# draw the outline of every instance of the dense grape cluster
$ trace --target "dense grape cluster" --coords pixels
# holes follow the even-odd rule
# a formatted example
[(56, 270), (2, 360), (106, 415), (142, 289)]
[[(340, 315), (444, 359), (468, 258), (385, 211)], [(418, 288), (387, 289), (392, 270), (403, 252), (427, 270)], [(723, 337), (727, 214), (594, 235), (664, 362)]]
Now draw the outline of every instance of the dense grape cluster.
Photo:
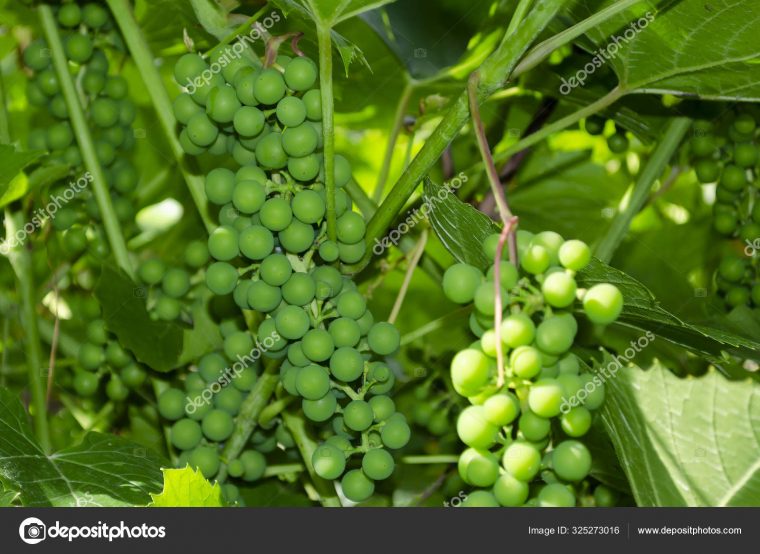
[[(399, 347), (399, 333), (391, 323), (377, 322), (351, 279), (340, 273), (337, 263), (354, 264), (365, 254), (365, 219), (353, 209), (344, 188), (351, 178), (351, 168), (343, 156), (335, 156), (336, 241), (327, 237), (324, 167), (322, 154), (321, 103), (315, 63), (306, 57), (279, 56), (270, 68), (242, 58), (224, 66), (221, 73), (213, 73), (209, 64), (197, 54), (185, 54), (175, 65), (175, 79), (187, 89), (174, 102), (175, 115), (182, 126), (179, 140), (188, 154), (230, 154), (239, 168), (217, 167), (208, 173), (205, 184), (207, 200), (219, 207), (217, 228), (208, 237), (208, 251), (213, 261), (206, 269), (206, 285), (217, 296), (231, 295), (239, 308), (256, 314), (256, 332), (240, 331), (225, 337), (224, 350), (229, 360), (244, 358), (255, 348), (262, 348), (265, 358), (280, 360), (281, 384), (288, 393), (300, 397), (304, 416), (323, 427), (328, 438), (316, 448), (312, 461), (316, 474), (327, 480), (341, 479), (344, 496), (358, 503), (374, 492), (374, 481), (389, 477), (395, 465), (389, 449), (399, 449), (409, 441), (410, 428), (388, 395), (396, 382), (393, 373), (381, 358), (393, 354)], [(351, 455), (360, 455), (356, 469), (351, 467)]]
[(756, 143), (758, 134), (756, 119), (748, 113), (737, 112), (716, 122), (698, 121), (694, 123), (694, 133), (689, 143), (691, 162), (700, 183), (717, 183), (713, 213), (713, 226), (718, 233), (732, 241), (732, 251), (723, 257), (717, 270), (716, 279), (717, 288), (728, 309), (740, 306), (760, 307), (760, 220), (760, 199), (758, 195), (760, 154)]
[[(97, 157), (105, 172), (115, 212), (121, 224), (127, 226), (134, 218), (133, 202), (130, 197), (138, 183), (138, 172), (129, 159), (135, 138), (132, 126), (136, 116), (136, 106), (129, 97), (126, 79), (115, 72), (109, 73), (110, 63), (103, 45), (118, 49), (123, 48), (120, 35), (114, 28), (110, 13), (106, 8), (96, 3), (79, 4), (71, 2), (63, 4), (57, 11), (57, 19), (60, 27), (69, 69), (78, 84), (79, 99), (85, 110), (88, 125), (92, 132)], [(27, 86), (27, 97), (31, 105), (39, 107), (52, 116), (53, 122), (29, 132), (28, 147), (32, 150), (50, 151), (46, 163), (68, 165), (76, 179), (84, 173), (82, 156), (69, 119), (68, 109), (46, 42), (39, 38), (28, 45), (23, 54), (24, 63), (35, 73)], [(64, 247), (71, 256), (82, 254), (89, 245), (91, 252), (101, 258), (109, 249), (99, 225), (91, 225), (102, 218), (94, 195), (88, 186), (58, 209), (52, 222), (53, 228), (63, 233)], [(50, 190), (50, 201), (63, 197), (68, 185), (64, 181)]]
[[(530, 233), (519, 231), (517, 237), (520, 268), (505, 260), (498, 261), (502, 304), (500, 338), (494, 330), (495, 299), (494, 264), (485, 275), (476, 267), (462, 263), (451, 266), (444, 275), (443, 286), (446, 297), (459, 304), (475, 304), (469, 325), (479, 340), (456, 354), (451, 363), (451, 377), (454, 389), (472, 403), (462, 411), (457, 422), (457, 434), (469, 448), (461, 454), (458, 465), (460, 475), (466, 483), (479, 489), (469, 494), (464, 506), (574, 506), (576, 502), (574, 487), (587, 478), (591, 465), (591, 455), (580, 439), (590, 428), (594, 412), (604, 400), (604, 386), (586, 387), (593, 379), (592, 374), (582, 372), (579, 360), (571, 350), (579, 327), (573, 311), (580, 297), (584, 314), (595, 324), (606, 325), (616, 320), (622, 310), (623, 296), (614, 285), (603, 283), (586, 290), (578, 289), (574, 275), (589, 263), (592, 254), (586, 244), (577, 240), (565, 240), (555, 232)], [(499, 387), (497, 377), (497, 341), (501, 342), (505, 358), (505, 384)], [(494, 260), (499, 236), (493, 234), (484, 242), (484, 252)]]

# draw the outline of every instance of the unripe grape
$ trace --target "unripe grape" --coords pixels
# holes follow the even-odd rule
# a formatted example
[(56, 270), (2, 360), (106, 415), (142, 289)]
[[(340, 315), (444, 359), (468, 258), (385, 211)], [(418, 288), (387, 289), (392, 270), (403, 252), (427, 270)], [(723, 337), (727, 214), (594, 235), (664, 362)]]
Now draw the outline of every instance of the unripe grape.
[(594, 286), (584, 293), (583, 304), (584, 311), (591, 321), (598, 324), (605, 325), (614, 322), (619, 316), (622, 311), (623, 305), (623, 297), (618, 288), (613, 285), (607, 283), (603, 283)]

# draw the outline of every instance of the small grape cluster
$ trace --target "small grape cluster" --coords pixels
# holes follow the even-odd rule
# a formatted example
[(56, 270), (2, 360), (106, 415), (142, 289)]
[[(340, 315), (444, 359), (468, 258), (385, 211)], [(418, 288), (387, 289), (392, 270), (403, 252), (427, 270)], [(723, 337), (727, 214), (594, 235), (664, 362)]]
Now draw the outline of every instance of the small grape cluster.
[[(115, 29), (109, 11), (97, 3), (78, 4), (70, 1), (57, 9), (57, 20), (62, 30), (65, 53), (69, 62), (69, 69), (77, 80), (89, 127), (93, 130), (96, 154), (105, 172), (115, 212), (120, 222), (125, 225), (134, 218), (133, 203), (129, 196), (138, 185), (138, 173), (128, 157), (134, 145), (135, 137), (131, 127), (136, 117), (136, 106), (129, 97), (127, 81), (120, 75), (110, 73), (106, 48), (123, 48), (120, 35)], [(35, 73), (27, 86), (27, 98), (32, 105), (42, 108), (53, 116), (54, 122), (43, 128), (34, 129), (29, 133), (28, 148), (49, 151), (46, 163), (70, 166), (74, 176), (79, 177), (83, 171), (83, 160), (70, 123), (68, 109), (51, 57), (49, 47), (44, 40), (38, 39), (29, 44), (23, 54), (24, 63)], [(57, 231), (62, 232), (65, 251), (72, 256), (82, 254), (90, 246), (91, 253), (97, 257), (104, 257), (109, 249), (101, 228), (88, 222), (100, 221), (100, 212), (94, 195), (89, 188), (79, 192), (56, 211), (52, 224)], [(66, 197), (67, 182), (61, 182), (50, 189), (50, 201)]]
[[(521, 230), (516, 235), (521, 270), (509, 261), (499, 260), (500, 297), (502, 301), (500, 336), (494, 331), (495, 297), (495, 263), (484, 276), (480, 269), (464, 263), (452, 265), (444, 274), (443, 289), (448, 298), (459, 304), (475, 303), (469, 326), (479, 340), (456, 354), (451, 363), (451, 376), (454, 389), (472, 404), (463, 409), (457, 421), (457, 434), (469, 448), (460, 455), (458, 466), (459, 474), (466, 483), (480, 489), (469, 494), (464, 506), (574, 506), (576, 502), (573, 486), (586, 478), (591, 468), (591, 456), (586, 446), (578, 440), (590, 430), (594, 410), (599, 408), (604, 398), (604, 384), (587, 387), (593, 381), (593, 374), (582, 372), (579, 360), (571, 350), (579, 327), (573, 312), (578, 298), (582, 299), (582, 311), (594, 324), (607, 325), (616, 320), (623, 308), (623, 297), (615, 286), (605, 283), (595, 285), (587, 290), (578, 289), (574, 274), (589, 263), (591, 254), (587, 244), (577, 240), (565, 240), (555, 232), (530, 233)], [(491, 235), (484, 243), (484, 252), (495, 260), (499, 235)], [(506, 358), (503, 385), (498, 382), (497, 340)], [(558, 426), (552, 427), (553, 418), (558, 419)]]
[(694, 134), (689, 143), (691, 162), (700, 183), (717, 183), (713, 213), (713, 226), (718, 233), (736, 242), (732, 245), (735, 250), (722, 258), (715, 279), (718, 291), (729, 310), (739, 306), (760, 307), (760, 215), (759, 172), (760, 154), (757, 144), (758, 129), (756, 120), (750, 113), (733, 113), (717, 122), (697, 121), (694, 125)]
[(206, 266), (209, 260), (207, 245), (202, 241), (193, 241), (187, 244), (184, 254), (184, 267), (170, 267), (160, 259), (154, 258), (146, 260), (140, 264), (137, 275), (140, 283), (149, 288), (146, 295), (148, 310), (152, 317), (159, 320), (172, 321), (180, 319), (182, 315), (188, 311), (187, 303), (192, 283), (192, 273)]
[[(607, 137), (607, 144), (610, 151), (616, 154), (621, 154), (629, 150), (630, 144), (624, 129), (615, 124), (615, 131)], [(594, 136), (601, 135), (604, 131), (606, 124), (606, 120), (598, 116), (591, 116), (585, 120), (584, 130), (590, 135)]]
[[(363, 501), (374, 492), (374, 481), (389, 477), (396, 464), (386, 448), (399, 449), (409, 441), (410, 428), (388, 395), (396, 381), (388, 365), (372, 358), (394, 354), (401, 339), (392, 323), (377, 322), (351, 279), (342, 275), (334, 263), (354, 264), (365, 254), (365, 218), (353, 211), (345, 187), (351, 178), (350, 164), (340, 155), (335, 156), (336, 241), (327, 237), (325, 173), (322, 152), (321, 103), (316, 64), (305, 56), (279, 56), (271, 68), (242, 57), (223, 66), (221, 74), (212, 74), (206, 61), (196, 54), (185, 54), (175, 65), (175, 79), (187, 89), (174, 101), (174, 112), (182, 127), (179, 140), (188, 154), (230, 154), (240, 167), (236, 172), (220, 166), (207, 174), (204, 192), (211, 203), (219, 206), (219, 226), (209, 235), (208, 250), (214, 261), (206, 270), (206, 285), (217, 296), (231, 295), (242, 311), (252, 310), (258, 323), (255, 337), (243, 330), (225, 337), (224, 350), (229, 359), (243, 358), (259, 347), (267, 359), (280, 361), (281, 384), (287, 393), (301, 397), (305, 417), (323, 425), (328, 439), (317, 447), (311, 461), (318, 476), (331, 480), (342, 478), (342, 491), (351, 501)], [(362, 454), (361, 468), (349, 469), (351, 454)], [(241, 468), (231, 459), (230, 474)]]
[(99, 391), (101, 380), (108, 375), (105, 391), (107, 398), (116, 403), (126, 402), (131, 390), (139, 390), (148, 378), (148, 370), (135, 360), (131, 353), (123, 348), (114, 335), (108, 332), (105, 321), (99, 318), (89, 321), (86, 330), (86, 341), (80, 344), (77, 360), (77, 366), (71, 377), (71, 383), (76, 394), (83, 398), (92, 398)]

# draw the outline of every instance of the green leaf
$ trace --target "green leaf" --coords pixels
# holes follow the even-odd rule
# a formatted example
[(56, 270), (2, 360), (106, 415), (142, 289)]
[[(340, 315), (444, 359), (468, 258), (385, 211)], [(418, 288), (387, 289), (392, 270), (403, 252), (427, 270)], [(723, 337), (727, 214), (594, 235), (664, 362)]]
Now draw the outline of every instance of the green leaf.
[(309, 6), (309, 10), (317, 21), (331, 27), (342, 21), (392, 2), (396, 0), (305, 0), (305, 4)]
[(198, 21), (207, 32), (220, 40), (224, 39), (228, 33), (227, 14), (224, 9), (212, 0), (190, 0), (193, 9)]
[(486, 237), (494, 233), (498, 233), (499, 229), (493, 221), (484, 214), (471, 206), (463, 202), (442, 186), (434, 184), (430, 179), (425, 178), (423, 201), (431, 207), (428, 217), (431, 224), (439, 239), (447, 249), (458, 261), (484, 268), (490, 266), (490, 261), (482, 251), (482, 244)]
[(211, 298), (211, 294), (206, 294), (206, 297), (195, 302), (192, 309), (193, 325), (191, 329), (184, 330), (183, 337), (183, 345), (177, 365), (184, 365), (199, 358), (209, 352), (220, 349), (223, 343), (223, 339), (218, 325), (211, 317), (208, 310), (208, 302)]
[[(642, 3), (590, 31), (588, 36), (597, 48), (611, 44), (615, 38), (621, 49), (609, 61), (624, 89), (633, 92), (696, 96), (707, 99), (760, 101), (760, 65), (756, 62), (760, 54), (760, 34), (756, 31), (760, 22), (760, 7), (757, 0), (714, 0), (709, 2), (690, 1), (668, 2), (659, 12)], [(609, 0), (602, 5), (598, 3), (575, 2), (577, 18), (583, 18), (613, 2)], [(625, 41), (625, 33), (631, 34), (631, 22), (643, 17), (651, 19), (647, 25), (642, 24), (629, 41)]]
[(162, 492), (158, 494), (151, 494), (152, 501), (147, 507), (224, 507), (220, 486), (217, 481), (212, 485), (208, 480), (204, 478), (200, 470), (194, 470), (188, 466), (182, 469), (162, 469), (164, 480), (164, 484)]
[(103, 266), (100, 278), (95, 288), (95, 294), (102, 307), (104, 319), (109, 330), (117, 335), (121, 344), (133, 352), (137, 359), (157, 371), (166, 372), (176, 368), (183, 348), (183, 330), (176, 324), (153, 320), (148, 313), (144, 298), (146, 294), (145, 288), (134, 284), (126, 274), (110, 266)]
[[(656, 362), (647, 372), (635, 367), (625, 367), (606, 381), (606, 401), (602, 410), (602, 418), (629, 479), (638, 506), (757, 506), (760, 502), (760, 386), (752, 381), (729, 381), (714, 371), (697, 378), (680, 379)], [(612, 359), (608, 355), (605, 364)]]
[(166, 462), (145, 448), (116, 436), (97, 433), (88, 433), (81, 443), (47, 456), (36, 441), (24, 408), (15, 394), (7, 389), (0, 388), (0, 480), (6, 490), (18, 492), (23, 506), (50, 507), (99, 506), (105, 507), (124, 506), (144, 506), (149, 500), (149, 494), (161, 487), (160, 466)]
[(28, 179), (20, 173), (24, 168), (45, 154), (41, 151), (17, 151), (13, 146), (5, 144), (0, 144), (0, 207), (3, 207), (20, 198), (28, 191)]
[(621, 271), (609, 266), (594, 258), (588, 266), (578, 273), (577, 280), (580, 287), (588, 288), (599, 283), (610, 283), (616, 285), (622, 293), (625, 300), (624, 307), (618, 321), (651, 332), (699, 353), (714, 361), (720, 361), (722, 352), (726, 351), (745, 358), (760, 359), (760, 343), (720, 329), (686, 323), (663, 308), (648, 289), (638, 281)]
[(15, 505), (20, 495), (18, 492), (8, 491), (0, 491), (0, 507), (10, 507)]

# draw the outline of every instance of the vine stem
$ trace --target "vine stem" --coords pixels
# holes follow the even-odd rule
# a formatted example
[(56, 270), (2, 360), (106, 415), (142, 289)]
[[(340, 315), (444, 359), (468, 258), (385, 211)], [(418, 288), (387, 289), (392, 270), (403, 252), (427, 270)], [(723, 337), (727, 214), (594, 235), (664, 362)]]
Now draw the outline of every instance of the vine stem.
[(400, 459), (401, 463), (408, 464), (454, 464), (458, 462), (460, 456), (454, 455), (411, 455), (409, 456), (405, 456)]
[(335, 179), (334, 170), (334, 136), (332, 72), (332, 54), (331, 31), (329, 27), (318, 24), (317, 31), (319, 58), (319, 73), (322, 109), (323, 152), (324, 158), (326, 196), (327, 202), (327, 228), (328, 238), (333, 241), (337, 241), (336, 224)]
[(428, 237), (428, 229), (423, 229), (416, 247), (409, 262), (404, 279), (387, 321), (390, 323), (394, 323), (399, 313), (402, 306), (414, 272), (424, 252)]
[(599, 112), (614, 103), (627, 92), (619, 86), (617, 86), (605, 95), (594, 102), (558, 120), (523, 138), (508, 148), (498, 153), (494, 157), (494, 161), (499, 163), (507, 161), (513, 155), (543, 140), (549, 136), (566, 128), (576, 123), (585, 117), (593, 115)]
[[(251, 391), (242, 404), (233, 432), (228, 440), (222, 453), (222, 458), (227, 462), (236, 459), (245, 446), (250, 436), (257, 426), (259, 417), (269, 401), (279, 380), (278, 370), (281, 360), (268, 360), (262, 373), (259, 377)], [(222, 481), (226, 476), (226, 463), (221, 466), (217, 480)]]
[(41, 4), (38, 8), (41, 24), (52, 55), (52, 59), (76, 137), (86, 166), (92, 176), (92, 186), (109, 243), (117, 263), (131, 278), (135, 276), (119, 222), (113, 207), (105, 176), (97, 156), (93, 140), (69, 70), (61, 38), (51, 6)]
[(645, 204), (652, 187), (662, 173), (691, 126), (691, 119), (683, 117), (679, 117), (671, 120), (668, 124), (663, 136), (637, 179), (627, 206), (617, 214), (609, 230), (595, 249), (595, 256), (608, 264), (627, 231), (632, 220)]
[(265, 469), (263, 477), (265, 478), (287, 474), (299, 473), (305, 470), (303, 464), (297, 463), (293, 463), (291, 464), (283, 464), (268, 466)]
[(387, 142), (384, 156), (372, 198), (376, 203), (380, 201), (384, 192), (386, 183), (388, 178), (397, 140), (403, 124), (404, 115), (411, 96), (414, 91), (414, 82), (408, 79), (399, 98), (394, 116), (393, 125)]
[(513, 77), (517, 77), (535, 67), (550, 55), (553, 51), (585, 33), (590, 29), (598, 26), (612, 17), (638, 3), (643, 0), (619, 0), (605, 8), (552, 37), (542, 42), (528, 52), (514, 70)]
[(287, 412), (283, 412), (282, 417), (284, 422), (291, 434), (301, 454), (304, 464), (313, 484), (315, 489), (319, 495), (321, 504), (326, 507), (342, 507), (341, 502), (336, 493), (334, 488), (334, 484), (319, 477), (316, 473), (312, 464), (311, 460), (317, 445), (306, 432), (304, 421), (302, 417)]
[(201, 219), (207, 231), (211, 232), (215, 227), (208, 212), (204, 188), (204, 178), (198, 174), (193, 162), (187, 158), (175, 132), (177, 123), (170, 98), (157, 68), (154, 63), (154, 59), (149, 47), (132, 13), (128, 0), (106, 0), (120, 29), (155, 109), (156, 115)]
[[(496, 338), (497, 364), (497, 384), (498, 388), (503, 387), (505, 382), (505, 368), (503, 346), (501, 339), (502, 311), (503, 312), (501, 289), (501, 266), (499, 262), (502, 258), (502, 254), (507, 237), (514, 237), (514, 230), (517, 226), (518, 218), (513, 215), (505, 224), (500, 234), (495, 256), (494, 271), (494, 327)], [(517, 260), (515, 252), (515, 256), (511, 261), (516, 264)]]

